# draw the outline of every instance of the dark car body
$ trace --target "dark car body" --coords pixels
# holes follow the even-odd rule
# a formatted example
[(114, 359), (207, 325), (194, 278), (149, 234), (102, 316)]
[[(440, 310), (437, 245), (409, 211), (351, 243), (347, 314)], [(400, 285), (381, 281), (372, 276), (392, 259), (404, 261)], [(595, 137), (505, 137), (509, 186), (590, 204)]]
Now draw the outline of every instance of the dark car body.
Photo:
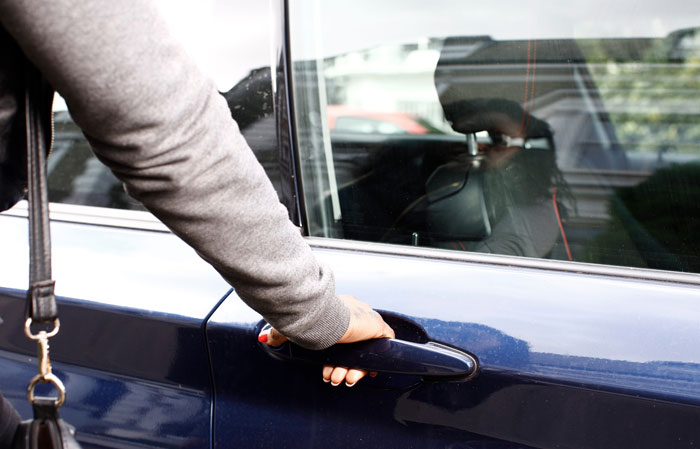
[[(467, 249), (484, 238), (471, 227), (439, 228), (430, 180), (463, 162), (468, 151), (464, 189), (475, 179), (479, 232), (496, 225), (500, 213), (489, 173), (477, 162), (496, 135), (460, 127), (455, 121), (433, 134), (331, 133), (317, 96), (329, 95), (328, 105), (348, 94), (347, 74), (322, 79), (321, 66), (340, 70), (343, 54), (320, 58), (294, 57), (295, 40), (305, 29), (301, 16), (309, 2), (276, 2), (257, 5), (232, 1), (236, 14), (268, 24), (252, 38), (232, 34), (272, 62), (261, 68), (257, 60), (246, 67), (250, 72), (223, 93), (242, 132), (266, 170), (292, 220), (302, 228), (317, 257), (333, 268), (338, 292), (351, 293), (381, 312), (402, 340), (426, 351), (431, 344), (476, 361), (475, 373), (445, 377), (397, 373), (382, 357), (413, 358), (413, 354), (383, 354), (381, 343), (365, 348), (383, 369), (351, 389), (322, 383), (320, 364), (281, 359), (256, 340), (264, 323), (198, 255), (124, 194), (119, 183), (94, 160), (67, 112), (56, 112), (56, 143), (49, 164), (53, 202), (51, 227), (61, 331), (51, 342), (53, 369), (66, 385), (68, 397), (60, 415), (77, 428), (77, 439), (87, 448), (167, 447), (616, 448), (691, 448), (700, 445), (700, 271), (695, 269), (694, 208), (677, 206), (672, 214), (645, 214), (633, 195), (694, 198), (694, 152), (674, 152), (666, 141), (650, 152), (624, 151), (635, 142), (617, 134), (627, 129), (616, 121), (657, 105), (663, 118), (697, 126), (700, 110), (692, 101), (700, 90), (694, 83), (693, 30), (660, 39), (539, 40), (539, 84), (533, 80), (533, 46), (525, 39), (488, 38), (470, 31), (466, 37), (440, 40), (429, 83), (445, 100), (445, 83), (459, 90), (458, 101), (495, 97), (513, 102), (548, 128), (507, 138), (533, 144), (529, 166), (557, 163), (561, 198), (568, 194), (576, 204), (565, 216), (563, 200), (547, 196), (547, 211), (563, 212), (543, 256)], [(25, 418), (31, 415), (25, 388), (36, 372), (35, 346), (22, 334), (28, 261), (26, 211), (21, 205), (0, 217), (0, 389)], [(666, 66), (653, 59), (645, 76), (652, 87), (683, 74), (684, 92), (671, 98), (660, 90), (654, 106), (630, 94), (616, 103), (617, 93), (631, 89), (609, 61), (633, 61), (621, 68), (639, 67), (650, 50), (663, 52)], [(689, 223), (689, 228), (664, 237), (652, 224), (655, 215)], [(643, 183), (665, 169), (674, 170), (657, 191)], [(398, 53), (422, 49), (411, 44), (395, 47)], [(671, 181), (682, 179), (687, 190), (678, 192)], [(684, 141), (692, 150), (699, 147), (700, 137)], [(476, 148), (464, 139), (474, 131)], [(420, 115), (408, 106), (400, 114)], [(372, 51), (362, 52), (363, 60), (372, 60)], [(530, 99), (520, 99), (523, 84)], [(690, 170), (682, 178), (678, 166)]]

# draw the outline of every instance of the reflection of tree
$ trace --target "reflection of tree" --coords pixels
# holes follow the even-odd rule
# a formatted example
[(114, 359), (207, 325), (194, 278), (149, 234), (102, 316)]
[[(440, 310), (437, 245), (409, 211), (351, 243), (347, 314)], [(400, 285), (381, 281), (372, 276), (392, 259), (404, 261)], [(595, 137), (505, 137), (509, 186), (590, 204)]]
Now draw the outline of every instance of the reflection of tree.
[(609, 206), (611, 219), (606, 231), (594, 239), (587, 245), (581, 258), (582, 261), (689, 272), (700, 272), (700, 220), (700, 205), (697, 200), (700, 195), (700, 163), (688, 163), (659, 170), (645, 181), (636, 186), (618, 189)]
[(628, 150), (661, 154), (669, 150), (679, 153), (697, 153), (700, 148), (700, 59), (695, 56), (683, 58), (678, 56), (675, 46), (679, 39), (673, 34), (664, 39), (609, 39), (583, 40), (578, 42), (595, 80), (621, 144)]
[(281, 182), (280, 163), (281, 152), (278, 145), (277, 121), (275, 115), (275, 96), (272, 90), (271, 72), (269, 68), (259, 68), (252, 71), (227, 92), (222, 94), (227, 101), (232, 117), (238, 125), (244, 137), (273, 184), (277, 192), (281, 194), (284, 183)]
[(424, 328), (430, 330), (430, 339), (467, 350), (479, 355), (481, 361), (493, 366), (498, 365), (514, 367), (523, 367), (530, 363), (530, 348), (527, 342), (506, 334), (500, 330), (481, 324), (456, 321), (445, 321), (427, 318), (419, 318), (415, 320)]

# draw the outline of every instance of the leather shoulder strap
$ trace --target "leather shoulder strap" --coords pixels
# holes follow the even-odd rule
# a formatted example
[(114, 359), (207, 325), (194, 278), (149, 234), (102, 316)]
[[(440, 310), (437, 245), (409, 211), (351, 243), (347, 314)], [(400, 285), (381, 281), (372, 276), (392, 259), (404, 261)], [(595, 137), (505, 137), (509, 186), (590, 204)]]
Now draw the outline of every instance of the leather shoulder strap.
[(51, 108), (53, 95), (53, 90), (37, 69), (27, 62), (25, 79), (27, 84), (24, 101), (26, 129), (28, 184), (30, 263), (29, 289), (27, 296), (27, 317), (36, 323), (53, 322), (58, 317), (51, 271), (51, 246), (48, 207), (48, 189), (46, 155), (51, 144), (52, 124)]

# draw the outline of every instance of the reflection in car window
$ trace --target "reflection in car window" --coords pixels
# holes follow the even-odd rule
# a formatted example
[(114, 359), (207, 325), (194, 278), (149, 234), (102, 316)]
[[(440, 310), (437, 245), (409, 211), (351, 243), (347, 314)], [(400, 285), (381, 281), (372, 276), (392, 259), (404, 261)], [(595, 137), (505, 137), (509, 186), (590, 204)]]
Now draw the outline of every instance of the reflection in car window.
[[(185, 48), (207, 74), (213, 79), (228, 102), (235, 120), (278, 191), (280, 183), (276, 128), (272, 102), (272, 83), (269, 70), (270, 56), (270, 43), (269, 28), (260, 24), (270, 23), (271, 15), (270, 5), (264, 2), (252, 2), (240, 0), (218, 0), (202, 3), (189, 0), (157, 0), (158, 4), (170, 26), (173, 34), (184, 44)], [(81, 131), (73, 121), (62, 98), (57, 95), (54, 106), (54, 144), (48, 161), (49, 175), (49, 194), (51, 202), (125, 209), (144, 209), (141, 205), (126, 194), (120, 181), (102, 164), (96, 159)]]
[[(311, 235), (479, 252), (700, 273), (700, 207), (697, 200), (700, 186), (700, 5), (671, 0), (660, 11), (657, 2), (629, 0), (610, 4), (599, 1), (536, 6), (496, 2), (467, 10), (460, 2), (442, 1), (405, 8), (394, 2), (383, 2), (369, 19), (357, 4), (304, 1), (292, 3), (291, 33), (295, 103), (308, 227)], [(355, 28), (352, 40), (344, 32), (350, 23)], [(603, 19), (596, 11), (609, 10)], [(635, 10), (634, 18), (624, 11)]]

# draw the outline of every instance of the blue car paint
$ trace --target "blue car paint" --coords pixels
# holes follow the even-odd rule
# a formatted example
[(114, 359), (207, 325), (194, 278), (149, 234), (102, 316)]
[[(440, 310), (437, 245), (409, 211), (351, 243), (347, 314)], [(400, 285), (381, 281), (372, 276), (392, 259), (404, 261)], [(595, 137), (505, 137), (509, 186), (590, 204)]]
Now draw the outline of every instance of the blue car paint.
[[(168, 232), (148, 231), (56, 221), (51, 221), (53, 272), (56, 282), (56, 294), (62, 297), (81, 300), (149, 313), (166, 313), (171, 315), (204, 320), (217, 303), (230, 288), (218, 273), (181, 240)], [(0, 284), (3, 288), (26, 289), (28, 277), (27, 219), (10, 216), (0, 216), (2, 223), (1, 245), (4, 257), (0, 261)], [(121, 216), (140, 218), (142, 213), (123, 212)], [(95, 207), (80, 208), (88, 217)]]
[[(203, 327), (206, 318), (230, 288), (217, 273), (172, 234), (53, 222), (52, 229), (55, 271), (70, 260), (71, 275), (58, 276), (57, 292), (75, 297), (59, 296), (60, 332), (51, 342), (51, 358), (54, 370), (67, 386), (67, 401), (60, 414), (77, 428), (79, 440), (87, 447), (208, 447), (210, 442), (212, 396), (208, 357)], [(26, 419), (31, 414), (25, 395), (27, 382), (37, 373), (35, 345), (27, 340), (22, 331), (24, 312), (24, 285), (26, 281), (26, 219), (4, 216), (0, 218), (3, 249), (17, 258), (0, 257), (0, 315), (5, 321), (0, 327), (0, 389)], [(151, 279), (163, 277), (156, 285)], [(13, 283), (19, 288), (5, 288)]]
[[(209, 444), (211, 393), (207, 354), (200, 320), (189, 320), (164, 314), (159, 316), (125, 312), (109, 306), (98, 306), (58, 299), (63, 329), (52, 341), (51, 354), (54, 370), (64, 383), (68, 393), (66, 404), (61, 409), (61, 415), (77, 427), (79, 440), (91, 447), (110, 447), (140, 444), (155, 447), (201, 447)], [(36, 374), (35, 347), (23, 337), (21, 320), (24, 308), (23, 293), (2, 291), (0, 295), (0, 312), (7, 320), (0, 330), (0, 365), (11, 372), (0, 380), (0, 388), (25, 418), (32, 415), (25, 394), (27, 381)], [(49, 388), (45, 394), (55, 395)]]
[[(692, 447), (700, 442), (700, 428), (695, 424), (700, 413), (700, 351), (694, 342), (700, 340), (700, 296), (694, 286), (588, 275), (339, 250), (317, 249), (315, 254), (334, 267), (338, 291), (352, 292), (377, 308), (401, 313), (405, 322), (423, 328), (430, 339), (474, 353), (480, 362), (479, 376), (469, 382), (398, 382), (387, 375), (365, 380), (353, 389), (333, 388), (320, 381), (320, 367), (278, 361), (266, 354), (255, 341), (261, 318), (233, 295), (216, 310), (207, 326), (215, 386), (215, 443), (262, 447), (313, 447), (320, 446), (365, 447), (376, 444), (388, 447), (477, 447), (481, 444), (508, 447)], [(391, 249), (377, 244), (378, 251)]]
[[(77, 427), (77, 436), (83, 447), (207, 447), (209, 443), (209, 414), (210, 398), (207, 392), (150, 381), (128, 376), (108, 374), (101, 370), (85, 368), (55, 362), (54, 371), (63, 381), (69, 393), (69, 401), (60, 411), (61, 417)], [(8, 377), (3, 383), (3, 390), (12, 393), (7, 396), (25, 418), (31, 416), (31, 410), (23, 393), (26, 389), (26, 380), (36, 374), (36, 367), (23, 361), (14, 360), (4, 351), (0, 351), (0, 360)], [(45, 391), (48, 396), (56, 393)]]

